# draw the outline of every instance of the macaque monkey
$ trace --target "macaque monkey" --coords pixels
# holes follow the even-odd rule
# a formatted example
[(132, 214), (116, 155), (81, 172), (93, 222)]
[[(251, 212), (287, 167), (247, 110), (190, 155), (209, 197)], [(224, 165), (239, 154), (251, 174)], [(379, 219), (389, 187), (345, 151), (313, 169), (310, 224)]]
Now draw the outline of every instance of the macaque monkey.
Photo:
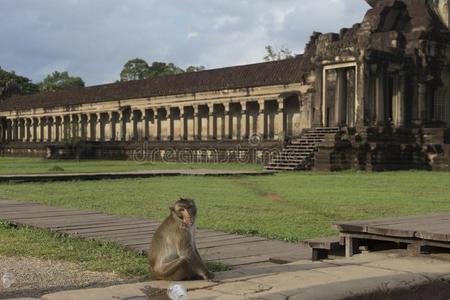
[(199, 279), (210, 280), (214, 278), (214, 274), (208, 271), (200, 256), (196, 246), (195, 233), (195, 220), (197, 211), (196, 206), (193, 200), (181, 199), (172, 207), (170, 207), (170, 214), (155, 232), (150, 249), (149, 257), (152, 276), (155, 279), (174, 281), (190, 280)]

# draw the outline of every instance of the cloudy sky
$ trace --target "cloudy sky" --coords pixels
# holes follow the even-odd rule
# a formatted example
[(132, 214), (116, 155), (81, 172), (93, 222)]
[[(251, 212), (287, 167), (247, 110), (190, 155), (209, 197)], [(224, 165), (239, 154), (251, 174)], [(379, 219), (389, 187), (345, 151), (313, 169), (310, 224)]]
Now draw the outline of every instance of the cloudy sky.
[(150, 62), (155, 61), (173, 62), (182, 67), (190, 65), (202, 65), (211, 68), (262, 61), (265, 45), (287, 46), (300, 54), (312, 31), (331, 32), (361, 21), (368, 7), (364, 0), (0, 0), (0, 66), (7, 70), (13, 70), (32, 79), (36, 82), (54, 70), (68, 71), (73, 75), (81, 76), (90, 85), (116, 81), (125, 62), (138, 56)]

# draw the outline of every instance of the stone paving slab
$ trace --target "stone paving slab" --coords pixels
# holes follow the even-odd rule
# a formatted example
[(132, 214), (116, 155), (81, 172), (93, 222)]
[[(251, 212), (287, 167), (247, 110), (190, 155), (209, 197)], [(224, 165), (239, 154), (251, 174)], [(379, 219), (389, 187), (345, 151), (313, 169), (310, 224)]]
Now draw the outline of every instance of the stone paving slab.
[(0, 182), (35, 182), (58, 181), (87, 180), (120, 179), (139, 178), (167, 177), (184, 176), (213, 176), (217, 177), (222, 176), (261, 176), (272, 175), (278, 172), (264, 170), (260, 171), (221, 170), (207, 169), (181, 169), (179, 170), (156, 170), (144, 171), (122, 172), (110, 172), (88, 173), (72, 173), (50, 174), (29, 174), (7, 175), (0, 175)]
[[(347, 299), (416, 299), (433, 300), (450, 299), (450, 254), (442, 257), (426, 256), (411, 257), (400, 251), (378, 253), (359, 255), (350, 259), (330, 260), (325, 262), (313, 263), (309, 261), (300, 261), (287, 265), (279, 266), (277, 270), (268, 270), (262, 274), (248, 274), (244, 277), (240, 276), (228, 276), (227, 273), (238, 275), (236, 271), (217, 273), (218, 282), (209, 283), (204, 281), (188, 282), (181, 283), (188, 288), (189, 299), (268, 299), (336, 300)], [(61, 292), (43, 296), (40, 300), (73, 300), (77, 299), (96, 300), (116, 299), (139, 300), (148, 299), (142, 291), (147, 287), (166, 289), (170, 283), (161, 281), (118, 286), (108, 288)]]

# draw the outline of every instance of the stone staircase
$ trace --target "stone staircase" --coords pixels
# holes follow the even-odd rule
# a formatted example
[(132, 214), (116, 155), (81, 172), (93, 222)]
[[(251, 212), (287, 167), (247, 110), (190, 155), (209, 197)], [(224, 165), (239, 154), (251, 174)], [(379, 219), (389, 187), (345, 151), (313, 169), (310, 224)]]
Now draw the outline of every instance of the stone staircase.
[(265, 167), (266, 170), (292, 171), (297, 170), (310, 170), (313, 163), (313, 158), (319, 144), (324, 141), (327, 134), (336, 134), (340, 132), (340, 128), (336, 127), (323, 127), (319, 128), (305, 129), (301, 136), (293, 139), (284, 147), (282, 151), (272, 158), (269, 163)]

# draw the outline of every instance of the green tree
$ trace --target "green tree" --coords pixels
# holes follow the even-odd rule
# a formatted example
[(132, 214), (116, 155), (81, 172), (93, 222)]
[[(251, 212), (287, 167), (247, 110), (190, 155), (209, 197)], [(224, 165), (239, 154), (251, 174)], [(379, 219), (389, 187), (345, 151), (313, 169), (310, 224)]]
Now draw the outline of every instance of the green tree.
[(9, 72), (4, 70), (0, 66), (0, 101), (5, 99), (14, 95), (24, 95), (36, 93), (40, 90), (37, 85), (31, 82), (31, 80), (27, 78), (22, 76), (16, 75), (14, 71)]
[(52, 92), (61, 90), (69, 88), (84, 87), (85, 85), (84, 81), (79, 77), (74, 77), (70, 76), (68, 72), (61, 72), (55, 71), (49, 75), (40, 83), (39, 82), (39, 87), (40, 91), (45, 92)]
[(197, 72), (202, 71), (206, 69), (204, 66), (189, 66), (186, 70), (187, 73), (193, 72)]
[(285, 59), (294, 58), (295, 56), (292, 50), (291, 51), (288, 47), (282, 46), (281, 48), (277, 49), (270, 45), (269, 45), (265, 47), (266, 51), (266, 55), (264, 57), (264, 61), (268, 62), (273, 61), (281, 60)]
[(120, 81), (125, 81), (140, 80), (171, 75), (181, 74), (187, 72), (196, 72), (200, 71), (205, 70), (205, 66), (190, 66), (185, 70), (177, 66), (173, 63), (157, 62), (153, 62), (150, 66), (144, 59), (137, 58), (127, 62), (124, 66), (120, 74)]
[(153, 62), (151, 66), (150, 67), (149, 74), (149, 78), (173, 75), (184, 73), (184, 70), (172, 63), (157, 62)]
[(137, 58), (130, 60), (124, 65), (123, 69), (120, 74), (120, 80), (123, 81), (127, 81), (140, 80), (149, 78), (150, 67), (146, 61), (142, 59), (138, 58)]

